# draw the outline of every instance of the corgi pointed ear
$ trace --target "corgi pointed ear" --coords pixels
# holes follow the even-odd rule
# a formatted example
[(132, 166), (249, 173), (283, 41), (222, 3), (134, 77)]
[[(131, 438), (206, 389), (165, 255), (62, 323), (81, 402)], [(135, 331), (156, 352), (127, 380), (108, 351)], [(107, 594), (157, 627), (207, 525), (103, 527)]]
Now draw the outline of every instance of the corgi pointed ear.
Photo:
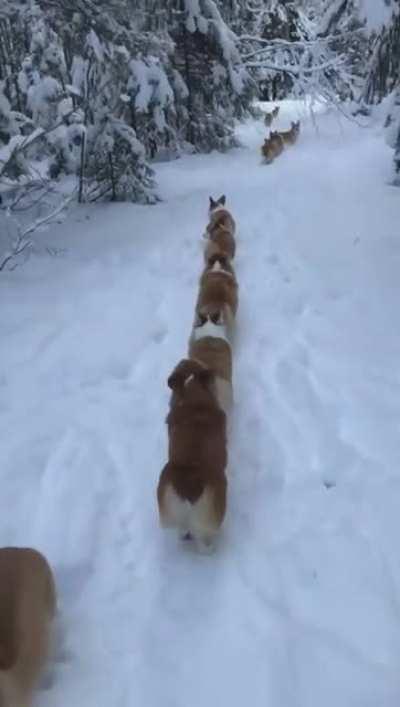
[(210, 210), (214, 209), (218, 204), (218, 202), (216, 202), (210, 195), (209, 200), (209, 206)]
[(194, 328), (198, 328), (204, 326), (207, 322), (207, 317), (202, 313), (200, 313), (196, 312), (196, 314), (194, 324)]
[(217, 202), (219, 205), (224, 206), (226, 202), (226, 198), (225, 194), (224, 194), (220, 196)]
[(212, 313), (210, 318), (212, 323), (216, 325), (220, 325), (222, 322), (222, 317), (221, 310), (220, 312), (219, 310), (213, 313)]

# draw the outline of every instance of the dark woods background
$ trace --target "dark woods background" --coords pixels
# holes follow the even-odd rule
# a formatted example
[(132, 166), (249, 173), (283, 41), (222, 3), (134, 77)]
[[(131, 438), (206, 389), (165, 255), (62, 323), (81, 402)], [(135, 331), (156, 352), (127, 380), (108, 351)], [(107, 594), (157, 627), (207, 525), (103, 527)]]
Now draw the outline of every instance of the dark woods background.
[(156, 194), (151, 161), (173, 159), (187, 151), (227, 150), (234, 144), (233, 121), (246, 117), (254, 108), (253, 98), (273, 100), (309, 94), (326, 101), (345, 104), (351, 113), (368, 113), (373, 105), (387, 99), (388, 140), (394, 149), (394, 181), (400, 180), (400, 20), (397, 1), (380, 0), (384, 22), (372, 28), (366, 23), (361, 0), (158, 0), (0, 0), (0, 207), (18, 209), (22, 202), (27, 209), (48, 188), (71, 174), (79, 201), (118, 200), (154, 202)]

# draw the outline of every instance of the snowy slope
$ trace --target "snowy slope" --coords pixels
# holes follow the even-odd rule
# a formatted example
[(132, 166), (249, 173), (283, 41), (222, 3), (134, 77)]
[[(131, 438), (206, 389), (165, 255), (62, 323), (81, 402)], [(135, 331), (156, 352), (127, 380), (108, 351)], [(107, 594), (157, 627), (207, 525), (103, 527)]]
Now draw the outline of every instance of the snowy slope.
[[(244, 706), (259, 707), (398, 707), (400, 696), (400, 565), (399, 561), (400, 505), (400, 406), (398, 288), (400, 265), (400, 193), (385, 184), (388, 155), (379, 131), (340, 121), (333, 115), (321, 115), (318, 134), (308, 122), (297, 145), (270, 166), (260, 166), (259, 147), (265, 132), (262, 123), (252, 122), (238, 129), (244, 147), (225, 155), (194, 156), (160, 166), (157, 172), (165, 202), (153, 207), (111, 205), (75, 212), (70, 221), (43, 238), (62, 250), (56, 259), (41, 252), (20, 269), (0, 276), (1, 544), (33, 544), (46, 553), (55, 568), (60, 593), (62, 645), (54, 669), (36, 703), (44, 707), (161, 707)], [(166, 453), (167, 375), (186, 350), (201, 263), (201, 239), (208, 197), (225, 192), (239, 225), (237, 269), (241, 294), (235, 362), (235, 407), (231, 430), (229, 511), (218, 551), (211, 557), (197, 556), (158, 529), (154, 490)], [(278, 125), (286, 127), (299, 110), (295, 104), (284, 103)]]

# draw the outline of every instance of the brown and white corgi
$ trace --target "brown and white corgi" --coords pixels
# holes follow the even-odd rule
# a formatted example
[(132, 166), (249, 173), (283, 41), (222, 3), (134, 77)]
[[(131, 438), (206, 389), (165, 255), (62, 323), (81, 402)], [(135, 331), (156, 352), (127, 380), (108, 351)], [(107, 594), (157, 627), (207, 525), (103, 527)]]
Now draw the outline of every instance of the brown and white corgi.
[(222, 314), (223, 323), (227, 326), (231, 338), (233, 337), (234, 325), (234, 321), (238, 306), (238, 285), (233, 270), (225, 269), (221, 263), (221, 259), (217, 258), (211, 267), (206, 267), (200, 279), (200, 283), (198, 296), (195, 308), (195, 323), (200, 320), (206, 321), (208, 319), (217, 324)]
[(266, 127), (270, 127), (274, 119), (277, 118), (278, 114), (279, 114), (280, 108), (279, 106), (275, 106), (271, 112), (266, 112), (265, 115), (264, 120)]
[(205, 260), (218, 251), (233, 260), (236, 249), (235, 235), (236, 225), (231, 213), (225, 208), (226, 198), (224, 194), (216, 201), (210, 196), (209, 217), (209, 221), (205, 235), (207, 241), (205, 249)]
[(291, 126), (290, 130), (286, 131), (281, 131), (277, 134), (279, 134), (285, 146), (289, 146), (295, 144), (298, 138), (300, 130), (300, 121), (296, 122), (291, 122)]
[(206, 242), (204, 252), (205, 263), (207, 263), (210, 257), (218, 254), (230, 259), (234, 258), (236, 250), (236, 243), (234, 238), (230, 232), (223, 227), (217, 227), (212, 233), (206, 235)]
[(200, 320), (193, 328), (189, 343), (189, 357), (198, 361), (212, 371), (215, 377), (214, 387), (215, 397), (222, 410), (227, 414), (231, 411), (233, 400), (232, 377), (232, 351), (227, 329), (220, 316), (219, 321), (214, 322), (209, 319)]
[(271, 131), (269, 138), (264, 140), (264, 143), (261, 149), (262, 154), (264, 158), (265, 163), (269, 164), (284, 151), (284, 146), (283, 139), (281, 138), (279, 133)]
[(223, 226), (233, 234), (235, 234), (236, 226), (233, 216), (226, 207), (226, 196), (222, 195), (218, 200), (215, 200), (211, 197), (209, 197), (209, 222), (207, 230), (211, 231), (218, 226)]
[(182, 538), (192, 538), (200, 552), (212, 552), (214, 540), (225, 516), (227, 484), (225, 470), (227, 463), (226, 416), (216, 401), (213, 388), (214, 374), (199, 362), (189, 359), (183, 359), (174, 370), (167, 381), (173, 392), (171, 407), (167, 419), (169, 439), (169, 459), (161, 473), (157, 490), (158, 507), (161, 525), (166, 528), (177, 528)]
[(29, 707), (42, 670), (49, 656), (51, 641), (51, 625), (56, 609), (56, 590), (52, 572), (48, 563), (44, 556), (35, 550), (28, 548), (5, 547), (0, 550), (0, 707)]

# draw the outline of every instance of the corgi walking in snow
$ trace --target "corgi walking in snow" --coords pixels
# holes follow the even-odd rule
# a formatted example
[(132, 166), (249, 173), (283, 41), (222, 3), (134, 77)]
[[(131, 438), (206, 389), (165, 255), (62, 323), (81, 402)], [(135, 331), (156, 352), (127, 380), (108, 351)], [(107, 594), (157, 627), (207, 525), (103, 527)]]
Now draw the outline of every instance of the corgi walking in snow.
[(161, 473), (157, 490), (157, 495), (160, 521), (163, 527), (177, 529), (182, 537), (193, 539), (198, 550), (204, 553), (212, 551), (215, 538), (225, 517), (227, 482), (225, 472), (227, 461), (226, 426), (226, 416), (215, 398), (215, 377), (212, 371), (197, 361), (183, 358), (168, 378), (168, 384), (172, 391), (170, 410), (167, 419), (169, 442), (169, 459)]
[(271, 132), (269, 138), (264, 140), (264, 144), (262, 145), (261, 152), (265, 163), (268, 164), (272, 163), (284, 150), (284, 144), (282, 139), (279, 133), (275, 132)]
[(205, 255), (205, 262), (216, 253), (218, 253), (232, 260), (235, 256), (236, 246), (235, 237), (236, 225), (232, 215), (226, 207), (226, 198), (223, 194), (218, 200), (214, 200), (211, 196), (209, 199), (209, 222), (207, 226), (205, 236), (206, 240)]
[(273, 120), (277, 118), (278, 114), (279, 114), (280, 108), (279, 106), (275, 106), (271, 112), (266, 112), (264, 117), (264, 121), (266, 126), (269, 127), (272, 125)]
[(199, 361), (208, 367), (215, 375), (215, 383), (216, 397), (222, 409), (227, 413), (231, 410), (233, 400), (232, 381), (232, 353), (231, 348), (234, 337), (235, 318), (238, 306), (238, 285), (234, 269), (229, 258), (216, 254), (210, 257), (200, 279), (200, 284), (195, 313), (195, 318), (189, 345), (189, 357)]
[(202, 317), (194, 324), (189, 343), (188, 353), (190, 358), (200, 363), (214, 373), (214, 381), (213, 386), (215, 398), (219, 406), (226, 414), (230, 413), (233, 402), (232, 373), (232, 352), (229, 334), (227, 327), (223, 321), (223, 312), (214, 321), (210, 318)]
[(291, 127), (288, 131), (280, 131), (278, 134), (281, 138), (285, 147), (290, 146), (295, 144), (298, 138), (300, 131), (300, 121), (294, 122), (292, 120)]
[(47, 560), (37, 551), (27, 548), (5, 547), (0, 550), (0, 707), (29, 707), (42, 670), (49, 656), (51, 624), (56, 608), (56, 595), (53, 575)]
[(286, 131), (270, 131), (270, 137), (265, 139), (261, 148), (261, 152), (265, 163), (269, 164), (275, 160), (283, 151), (287, 147), (295, 144), (298, 138), (300, 131), (300, 121), (292, 122), (290, 130)]
[(198, 296), (195, 308), (195, 321), (205, 321), (209, 319), (217, 324), (222, 316), (222, 323), (227, 327), (231, 339), (233, 337), (234, 321), (238, 307), (238, 286), (234, 272), (229, 260), (223, 256), (215, 255), (208, 258), (208, 263), (201, 276)]

